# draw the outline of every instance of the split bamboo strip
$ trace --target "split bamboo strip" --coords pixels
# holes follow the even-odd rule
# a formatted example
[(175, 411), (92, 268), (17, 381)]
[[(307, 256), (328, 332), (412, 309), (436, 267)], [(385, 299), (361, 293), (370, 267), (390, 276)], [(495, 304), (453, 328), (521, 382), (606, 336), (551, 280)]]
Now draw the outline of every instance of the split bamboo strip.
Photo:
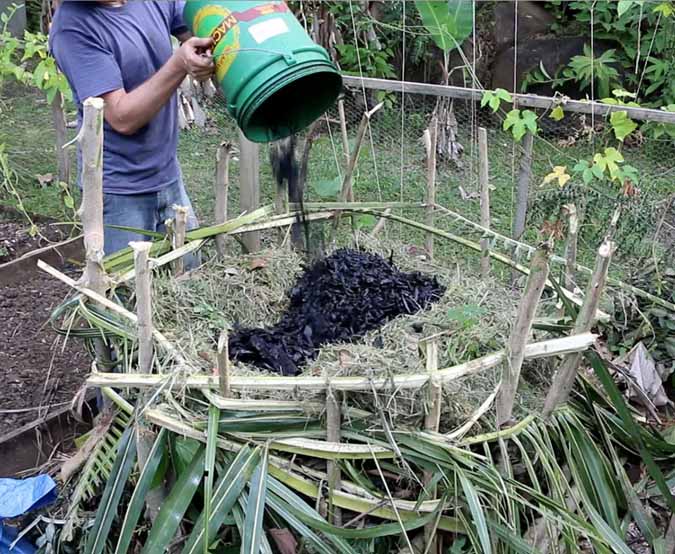
[[(248, 389), (257, 391), (268, 390), (276, 391), (291, 390), (325, 391), (329, 388), (342, 391), (370, 391), (374, 389), (419, 389), (428, 383), (429, 377), (428, 373), (419, 374), (395, 375), (387, 378), (351, 377), (322, 377), (306, 376), (290, 377), (262, 375), (258, 376), (232, 376), (230, 384), (232, 390), (244, 391)], [(179, 375), (176, 370), (169, 375), (124, 374), (93, 372), (87, 380), (89, 386), (149, 388), (155, 388), (163, 385), (170, 377), (176, 387), (203, 389), (219, 389), (218, 377), (200, 374), (194, 375)], [(594, 344), (597, 337), (591, 333), (582, 334), (548, 340), (527, 345), (524, 352), (525, 359), (538, 359), (584, 351)], [(437, 371), (437, 378), (442, 384), (495, 367), (506, 359), (506, 351), (502, 350), (474, 360)]]
[[(199, 239), (188, 243), (179, 249), (173, 250), (168, 253), (163, 255), (158, 258), (150, 260), (150, 268), (155, 269), (171, 263), (179, 258), (196, 251), (202, 247), (206, 241), (203, 239)], [(135, 278), (136, 274), (135, 268), (120, 275), (112, 280), (115, 285), (118, 285), (129, 281)]]
[(152, 287), (151, 283), (152, 273), (149, 267), (149, 251), (152, 245), (150, 242), (133, 242), (129, 244), (134, 252), (134, 257), (136, 277), (136, 285), (135, 289), (137, 310), (138, 350), (138, 370), (142, 373), (151, 373), (154, 351), (152, 332), (153, 327), (152, 320)]
[[(367, 513), (374, 517), (391, 520), (397, 520), (396, 510), (402, 519), (407, 520), (419, 517), (419, 512), (428, 513), (436, 511), (440, 501), (431, 501), (417, 502), (401, 500), (393, 500), (396, 509), (392, 509), (390, 499), (377, 497), (371, 493), (350, 483), (353, 492), (334, 491), (329, 500), (336, 506), (358, 513)], [(269, 473), (274, 477), (278, 479), (291, 488), (307, 497), (314, 499), (321, 497), (320, 486), (287, 468), (288, 461), (270, 455)], [(199, 431), (185, 424), (158, 410), (153, 409), (146, 412), (146, 417), (155, 424), (183, 436), (195, 439), (201, 442), (206, 442), (206, 436), (203, 431)], [(463, 532), (463, 528), (460, 522), (453, 518), (442, 516), (438, 528), (445, 531), (457, 533)], [(239, 451), (242, 445), (217, 437), (217, 446), (222, 449), (235, 452)]]
[[(234, 151), (234, 147), (231, 143), (226, 141), (220, 144), (217, 150), (216, 157), (215, 196), (215, 210), (214, 219), (216, 224), (224, 224), (228, 218), (228, 209), (229, 187), (230, 180), (229, 175), (231, 158)], [(223, 257), (225, 253), (226, 237), (219, 234), (216, 238), (216, 248), (219, 256)]]
[(520, 302), (516, 319), (509, 339), (508, 356), (502, 375), (500, 389), (497, 396), (496, 403), (497, 423), (498, 427), (504, 426), (510, 422), (522, 366), (525, 356), (525, 349), (531, 333), (532, 325), (549, 273), (549, 258), (551, 247), (551, 243), (546, 243), (538, 249), (533, 257), (524, 294)]
[[(184, 246), (186, 238), (188, 215), (189, 211), (187, 207), (174, 205), (173, 209), (175, 213), (175, 221), (173, 247), (174, 250), (180, 249)], [(175, 261), (174, 269), (175, 275), (179, 276), (183, 274), (184, 270), (184, 260), (182, 256)]]
[[(490, 207), (489, 170), (488, 145), (487, 129), (480, 127), (478, 131), (479, 167), (480, 195), (481, 225), (484, 228), (489, 230), (491, 226)], [(481, 272), (483, 279), (488, 278), (490, 269), (489, 244), (489, 240), (487, 236), (483, 236), (480, 242), (482, 251), (481, 258)]]
[[(334, 443), (339, 443), (341, 439), (341, 427), (342, 423), (341, 404), (340, 399), (341, 393), (333, 390), (329, 388), (326, 393), (326, 419), (327, 441)], [(337, 462), (333, 460), (328, 460), (327, 465), (328, 486), (329, 492), (329, 498), (332, 496), (333, 491), (341, 489), (341, 473), (340, 468)], [(342, 526), (342, 515), (340, 509), (335, 507), (329, 501), (328, 510), (330, 519), (335, 526)]]
[(227, 330), (223, 330), (220, 335), (217, 347), (217, 358), (219, 385), (220, 394), (224, 397), (231, 397), (230, 374), (229, 345), (229, 335)]
[[(584, 303), (577, 317), (573, 333), (582, 333), (590, 331), (596, 321), (596, 314), (605, 285), (609, 266), (615, 247), (614, 243), (610, 240), (605, 240), (599, 249), (594, 274), (588, 286)], [(572, 389), (582, 354), (574, 353), (566, 357), (561, 364), (554, 378), (550, 389), (545, 401), (543, 412), (544, 417), (548, 417), (559, 405), (567, 400)]]

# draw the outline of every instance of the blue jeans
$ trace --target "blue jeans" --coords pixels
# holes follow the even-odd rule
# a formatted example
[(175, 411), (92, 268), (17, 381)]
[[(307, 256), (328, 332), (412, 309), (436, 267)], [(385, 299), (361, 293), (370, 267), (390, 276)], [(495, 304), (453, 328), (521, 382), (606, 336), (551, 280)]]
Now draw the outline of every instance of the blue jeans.
[[(167, 187), (157, 192), (129, 195), (104, 193), (103, 203), (103, 211), (104, 225), (114, 225), (166, 233), (165, 220), (175, 218), (174, 205), (189, 207), (187, 230), (198, 228), (198, 222), (181, 178), (176, 181)], [(129, 231), (106, 227), (104, 231), (104, 245), (105, 255), (110, 254), (127, 247), (130, 241), (145, 241), (152, 240), (150, 237)], [(199, 257), (196, 253), (184, 256), (185, 269), (191, 269), (199, 265)]]

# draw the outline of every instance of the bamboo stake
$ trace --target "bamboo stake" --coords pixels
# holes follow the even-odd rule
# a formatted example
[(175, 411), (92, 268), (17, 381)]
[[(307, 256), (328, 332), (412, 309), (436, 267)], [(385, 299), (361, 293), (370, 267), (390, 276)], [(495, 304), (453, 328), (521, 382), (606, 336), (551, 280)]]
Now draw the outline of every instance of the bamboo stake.
[(371, 237), (375, 238), (384, 228), (387, 220), (386, 217), (391, 214), (391, 209), (387, 208), (384, 212), (384, 216), (379, 219), (377, 223), (373, 229), (371, 233)]
[(344, 202), (349, 200), (353, 194), (352, 186), (353, 182), (353, 176), (358, 160), (363, 142), (370, 120), (385, 104), (380, 103), (371, 110), (364, 113), (359, 126), (353, 151), (351, 153), (349, 162), (344, 177), (340, 196), (340, 200)]
[(217, 348), (217, 365), (219, 381), (219, 389), (222, 396), (226, 398), (231, 396), (229, 348), (229, 335), (227, 330), (223, 330), (220, 335)]
[(520, 302), (514, 326), (510, 336), (508, 349), (509, 355), (502, 374), (501, 384), (496, 401), (497, 423), (499, 427), (503, 427), (510, 422), (522, 365), (525, 358), (525, 348), (530, 336), (533, 320), (544, 288), (548, 279), (551, 244), (547, 242), (537, 249), (532, 259), (530, 272), (524, 294)]
[(149, 253), (152, 243), (148, 242), (131, 242), (130, 245), (134, 252), (134, 259), (136, 283), (137, 323), (139, 348), (138, 361), (138, 368), (140, 373), (151, 373), (153, 360), (152, 315), (152, 292), (151, 281), (152, 275), (149, 265)]
[[(437, 154), (438, 126), (438, 120), (436, 114), (432, 118), (429, 129), (425, 130), (424, 135), (425, 147), (427, 154), (427, 179), (426, 202), (426, 214), (425, 223), (429, 226), (434, 226), (434, 209), (436, 194)], [(424, 243), (429, 258), (433, 258), (434, 250), (434, 235), (428, 232)]]
[[(341, 439), (341, 421), (342, 421), (339, 392), (328, 389), (326, 395), (327, 441), (333, 443), (340, 443)], [(336, 461), (330, 460), (327, 463), (328, 488), (329, 490), (329, 499), (333, 497), (333, 492), (341, 489), (341, 474), (339, 465)], [(328, 509), (329, 515), (333, 524), (342, 527), (342, 515), (340, 509), (329, 502)]]
[[(149, 252), (152, 246), (151, 242), (131, 242), (130, 246), (134, 252), (134, 261), (136, 276), (137, 327), (139, 348), (138, 361), (138, 372), (146, 374), (150, 374), (152, 370), (153, 355), (152, 318), (152, 294), (151, 281), (152, 275), (149, 262)], [(152, 448), (156, 439), (156, 434), (143, 422), (142, 418), (136, 418), (138, 462), (139, 468), (143, 468), (149, 459)], [(166, 492), (163, 486), (158, 486), (148, 492), (145, 499), (147, 516), (150, 521), (154, 522), (166, 497)], [(146, 405), (150, 395), (146, 392), (142, 397), (141, 404)]]
[[(533, 144), (534, 137), (533, 134), (528, 132), (523, 139), (523, 153), (520, 162), (520, 167), (518, 176), (514, 214), (512, 235), (514, 240), (520, 241), (524, 233), (527, 215), (528, 199), (532, 168)], [(515, 281), (515, 272), (512, 276), (512, 281)]]
[(345, 157), (345, 167), (348, 167), (350, 163), (350, 150), (348, 133), (346, 117), (344, 104), (344, 100), (340, 99), (338, 102), (338, 109), (342, 142), (343, 148), (343, 153)]
[[(432, 338), (423, 342), (425, 347), (426, 369), (429, 376), (428, 403), (427, 412), (425, 416), (425, 430), (436, 434), (439, 430), (442, 405), (442, 384), (436, 377), (438, 370), (438, 343), (437, 338)], [(434, 523), (430, 523), (425, 526), (424, 534), (425, 532), (426, 553), (437, 554), (439, 547), (436, 535), (438, 530)], [(425, 471), (424, 478), (424, 483), (429, 498), (435, 499), (437, 494), (437, 486), (431, 486), (432, 474)]]
[[(228, 220), (229, 174), (230, 163), (234, 150), (234, 146), (227, 141), (220, 144), (217, 150), (216, 157), (215, 198), (215, 224), (223, 224)], [(221, 258), (225, 255), (226, 239), (225, 235), (219, 235), (215, 238), (217, 253)]]
[[(185, 243), (187, 228), (187, 224), (189, 209), (184, 206), (173, 205), (173, 209), (175, 213), (175, 224), (173, 242), (173, 249), (179, 249), (183, 247)], [(184, 258), (180, 257), (175, 262), (174, 269), (176, 277), (184, 274)]]
[[(478, 131), (479, 161), (480, 198), (481, 220), (481, 227), (489, 230), (491, 226), (490, 207), (489, 172), (488, 145), (487, 133), (486, 129), (481, 127)], [(490, 270), (489, 241), (488, 236), (483, 236), (480, 242), (482, 251), (481, 260), (481, 273), (483, 278), (488, 278)]]
[[(331, 378), (308, 376), (290, 377), (259, 375), (252, 376), (232, 375), (230, 381), (231, 390), (299, 390), (324, 392), (329, 388), (342, 391), (368, 391), (393, 388), (400, 389), (419, 389), (428, 383), (430, 377), (428, 373), (401, 375), (373, 379), (365, 377), (335, 377)], [(154, 388), (164, 385), (169, 378), (174, 386), (201, 389), (219, 389), (219, 381), (217, 377), (200, 374), (188, 375), (188, 371), (196, 372), (196, 368), (192, 368), (186, 363), (179, 363), (174, 373), (163, 375), (126, 374), (92, 372), (86, 382), (91, 386), (149, 388)], [(595, 343), (597, 336), (590, 333), (585, 333), (529, 344), (525, 347), (524, 354), (525, 359), (536, 359), (567, 354), (586, 350)], [(506, 350), (501, 350), (455, 366), (437, 370), (436, 376), (439, 383), (446, 384), (463, 377), (496, 367), (506, 359)], [(182, 370), (185, 374), (179, 374), (178, 369)]]
[(58, 181), (70, 184), (71, 168), (71, 164), (70, 153), (64, 147), (67, 141), (67, 124), (64, 109), (64, 101), (62, 93), (60, 91), (55, 94), (51, 104), (52, 117), (55, 129), (56, 139), (56, 153), (58, 165)]
[[(240, 183), (240, 212), (252, 211), (258, 208), (260, 203), (259, 146), (248, 140), (241, 131), (239, 135)], [(244, 248), (248, 253), (257, 252), (260, 248), (260, 235), (256, 232), (246, 233), (242, 238)]]
[(82, 158), (82, 175), (83, 193), (81, 206), (78, 212), (83, 225), (86, 260), (85, 270), (81, 280), (82, 285), (100, 294), (104, 294), (107, 287), (106, 277), (102, 262), (104, 255), (103, 191), (103, 112), (105, 104), (101, 98), (87, 98), (83, 105), (83, 117), (82, 130), (79, 140)]
[[(576, 320), (573, 332), (574, 334), (590, 331), (596, 321), (598, 308), (606, 282), (608, 270), (615, 247), (614, 243), (607, 238), (600, 247), (598, 252), (594, 274), (587, 288), (584, 302)], [(572, 389), (576, 377), (577, 369), (581, 360), (581, 355), (576, 353), (567, 356), (562, 362), (557, 372), (545, 401), (543, 413), (544, 417), (548, 417), (559, 405), (567, 400)]]
[(565, 249), (565, 272), (564, 285), (566, 289), (574, 291), (576, 284), (575, 271), (577, 264), (577, 256), (578, 236), (579, 220), (576, 206), (573, 204), (569, 204), (562, 207), (568, 218), (568, 231)]

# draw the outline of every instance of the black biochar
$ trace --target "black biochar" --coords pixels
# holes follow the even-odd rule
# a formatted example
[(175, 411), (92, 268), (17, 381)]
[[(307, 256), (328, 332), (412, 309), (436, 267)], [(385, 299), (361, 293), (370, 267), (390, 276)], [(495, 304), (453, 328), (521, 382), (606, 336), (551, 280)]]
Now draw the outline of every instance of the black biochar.
[(317, 356), (319, 348), (325, 344), (354, 341), (398, 316), (412, 314), (427, 308), (443, 296), (445, 289), (435, 278), (418, 272), (404, 273), (379, 255), (348, 249), (342, 249), (310, 266), (303, 274), (289, 293), (289, 306), (277, 324), (269, 328), (238, 328), (230, 335), (229, 350), (231, 359), (290, 376), (297, 375), (305, 364)]

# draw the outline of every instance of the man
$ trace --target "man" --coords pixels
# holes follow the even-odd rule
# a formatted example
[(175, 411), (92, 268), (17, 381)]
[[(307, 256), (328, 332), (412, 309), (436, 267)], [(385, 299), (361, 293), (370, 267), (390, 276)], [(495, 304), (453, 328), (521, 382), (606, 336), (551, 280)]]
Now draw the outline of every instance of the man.
[[(102, 97), (105, 102), (103, 177), (104, 203), (104, 224), (164, 232), (164, 220), (174, 217), (173, 205), (189, 206), (189, 228), (197, 227), (197, 222), (182, 180), (177, 157), (178, 126), (177, 121), (177, 89), (188, 73), (201, 82), (214, 73), (210, 39), (192, 38), (182, 19), (182, 4), (172, 1), (143, 1), (109, 0), (89, 1), (65, 0), (56, 11), (50, 32), (50, 49), (73, 90), (81, 124), (83, 101), (89, 97)], [(121, 249), (133, 240), (144, 240), (143, 235), (106, 227), (104, 246), (106, 255)], [(174, 52), (170, 35), (175, 36), (182, 44)]]

